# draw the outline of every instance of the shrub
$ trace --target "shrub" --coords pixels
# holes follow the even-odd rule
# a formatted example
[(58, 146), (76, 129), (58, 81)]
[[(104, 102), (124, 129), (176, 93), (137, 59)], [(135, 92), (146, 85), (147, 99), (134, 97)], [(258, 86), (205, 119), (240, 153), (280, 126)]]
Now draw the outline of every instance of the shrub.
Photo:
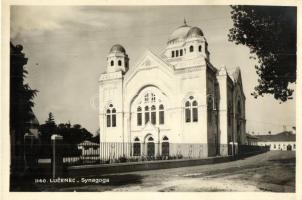
[(118, 159), (120, 163), (122, 163), (127, 162), (127, 158), (124, 156), (120, 156), (122, 157), (118, 157), (120, 158)]

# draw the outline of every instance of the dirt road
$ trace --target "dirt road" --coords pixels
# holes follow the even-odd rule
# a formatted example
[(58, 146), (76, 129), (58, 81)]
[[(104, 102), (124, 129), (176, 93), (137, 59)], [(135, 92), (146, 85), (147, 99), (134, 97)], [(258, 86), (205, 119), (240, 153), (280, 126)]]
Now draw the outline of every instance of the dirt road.
[(250, 192), (257, 191), (288, 192), (295, 192), (295, 152), (277, 151), (272, 151), (266, 153), (231, 162), (208, 165), (170, 169), (156, 170), (135, 172), (104, 175), (104, 176), (94, 178), (105, 178), (109, 179), (109, 183), (103, 184), (92, 184), (73, 187), (48, 188), (40, 189), (46, 191), (107, 191), (116, 191), (121, 192), (125, 191), (180, 192), (196, 192), (237, 191), (242, 192), (246, 191)]

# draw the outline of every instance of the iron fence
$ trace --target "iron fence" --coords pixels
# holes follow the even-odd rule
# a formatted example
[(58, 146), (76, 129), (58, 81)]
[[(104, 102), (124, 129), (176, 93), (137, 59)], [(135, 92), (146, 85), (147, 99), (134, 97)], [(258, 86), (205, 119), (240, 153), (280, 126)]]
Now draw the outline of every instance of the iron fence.
[(263, 152), (269, 151), (270, 147), (269, 149), (269, 146), (264, 146), (248, 145), (238, 145), (238, 154), (240, 155), (249, 154), (247, 153)]
[[(130, 162), (139, 162), (159, 160), (191, 159), (206, 158), (210, 156), (223, 156), (235, 154), (241, 154), (253, 152), (267, 151), (269, 149), (261, 146), (237, 145), (232, 149), (231, 145), (222, 144), (218, 146), (214, 144), (186, 143), (168, 143), (166, 142), (160, 143), (103, 143), (99, 144), (90, 142), (86, 142), (78, 144), (57, 144), (57, 150), (63, 158), (63, 163), (68, 166), (73, 165), (103, 164)], [(49, 158), (51, 161), (52, 153), (52, 144), (43, 144), (38, 146), (38, 153), (31, 154), (40, 158)]]
[[(188, 159), (193, 159), (204, 158), (208, 157), (208, 144), (179, 143), (136, 143), (111, 143), (107, 143), (95, 144), (78, 144), (77, 147), (80, 151), (79, 155), (75, 156), (63, 156), (63, 162), (67, 165), (101, 164), (119, 163), (128, 162), (138, 162), (160, 160)], [(222, 154), (227, 154), (228, 150), (228, 145), (220, 145), (218, 151), (220, 151), (212, 155), (215, 156)]]

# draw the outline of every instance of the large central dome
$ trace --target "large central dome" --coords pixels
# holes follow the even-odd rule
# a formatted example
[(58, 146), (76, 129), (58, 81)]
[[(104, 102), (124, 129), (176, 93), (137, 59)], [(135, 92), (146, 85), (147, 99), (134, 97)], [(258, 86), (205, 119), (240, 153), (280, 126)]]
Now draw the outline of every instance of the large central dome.
[(184, 23), (185, 24), (179, 27), (175, 30), (173, 32), (170, 36), (168, 42), (168, 43), (179, 40), (184, 40), (190, 37), (199, 37), (203, 36), (203, 33), (201, 29), (197, 27), (192, 27), (187, 25), (185, 21)]

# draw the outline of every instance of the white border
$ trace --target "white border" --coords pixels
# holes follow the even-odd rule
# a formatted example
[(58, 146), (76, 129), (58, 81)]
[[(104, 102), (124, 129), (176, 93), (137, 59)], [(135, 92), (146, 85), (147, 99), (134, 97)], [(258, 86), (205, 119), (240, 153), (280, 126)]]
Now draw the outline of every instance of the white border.
[[(80, 199), (90, 200), (111, 199), (138, 199), (163, 200), (172, 199), (176, 200), (181, 199), (203, 199), (205, 200), (220, 199), (227, 200), (225, 199), (240, 200), (244, 199), (251, 200), (269, 199), (278, 200), (290, 200), (295, 199), (302, 200), (302, 183), (301, 148), (300, 144), (302, 139), (301, 132), (302, 108), (301, 110), (302, 94), (301, 83), (302, 79), (301, 74), (301, 62), (302, 58), (301, 49), (301, 22), (302, 16), (301, 11), (302, 1), (300, 0), (241, 0), (214, 0), (210, 1), (202, 0), (180, 0), (176, 1), (168, 0), (126, 0), (128, 1), (117, 0), (113, 1), (95, 0), (11, 0), (13, 1), (3, 0), (1, 4), (1, 37), (1, 58), (6, 58), (1, 60), (1, 74), (0, 78), (1, 84), (1, 101), (0, 135), (1, 143), (0, 153), (1, 172), (0, 183), (1, 191), (1, 199), (15, 200), (20, 199), (24, 200), (59, 199), (71, 200)], [(137, 193), (132, 192), (122, 193), (111, 192), (105, 193), (97, 192), (89, 193), (85, 192), (77, 193), (69, 193), (47, 192), (40, 193), (22, 192), (9, 192), (9, 142), (9, 122), (8, 118), (9, 108), (9, 93), (8, 89), (9, 81), (9, 30), (10, 14), (9, 6), (12, 5), (134, 5), (223, 5), (229, 5), (232, 4), (268, 5), (279, 5), (298, 6), (298, 53), (297, 57), (298, 61), (297, 70), (298, 68), (296, 92), (297, 100), (296, 108), (297, 144), (296, 187), (296, 193), (269, 193), (263, 192), (255, 193), (247, 192), (243, 193), (235, 192), (219, 192), (211, 193), (207, 192), (193, 193), (186, 192), (184, 193), (153, 193), (149, 192)]]

